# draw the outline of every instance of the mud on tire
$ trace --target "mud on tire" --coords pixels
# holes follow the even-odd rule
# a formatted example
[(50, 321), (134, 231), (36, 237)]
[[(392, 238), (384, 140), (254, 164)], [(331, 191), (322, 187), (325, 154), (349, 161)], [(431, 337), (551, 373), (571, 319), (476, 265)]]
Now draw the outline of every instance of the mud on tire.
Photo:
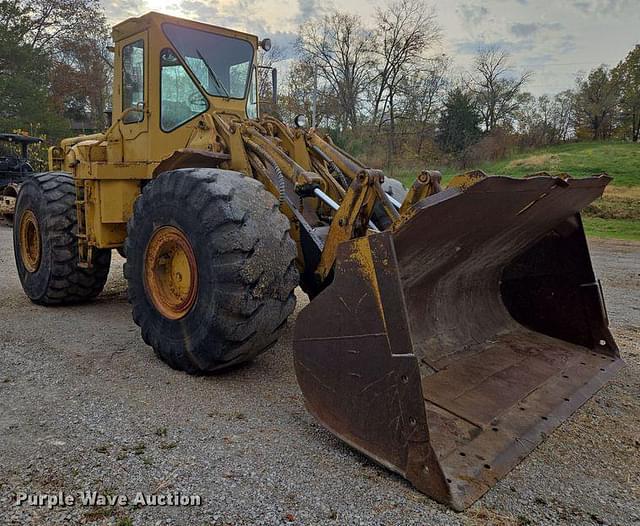
[[(249, 360), (275, 343), (295, 305), (294, 290), (299, 280), (295, 264), (296, 246), (289, 234), (289, 220), (279, 212), (277, 200), (257, 181), (235, 172), (205, 168), (176, 170), (164, 173), (147, 185), (135, 205), (134, 213), (128, 225), (125, 272), (135, 323), (140, 326), (144, 341), (153, 348), (157, 355), (172, 367), (192, 374), (207, 373)], [(161, 228), (179, 232), (188, 241), (195, 263), (197, 279), (197, 293), (188, 311), (177, 319), (171, 319), (160, 312), (145, 269), (148, 248)]]
[[(22, 185), (16, 203), (13, 236), (15, 258), (20, 281), (27, 296), (35, 303), (43, 305), (53, 305), (79, 303), (95, 298), (104, 288), (109, 272), (111, 257), (111, 250), (94, 250), (92, 269), (78, 268), (76, 193), (73, 179), (69, 174), (57, 172), (47, 172), (32, 176)], [(34, 244), (27, 250), (23, 241), (28, 238)]]

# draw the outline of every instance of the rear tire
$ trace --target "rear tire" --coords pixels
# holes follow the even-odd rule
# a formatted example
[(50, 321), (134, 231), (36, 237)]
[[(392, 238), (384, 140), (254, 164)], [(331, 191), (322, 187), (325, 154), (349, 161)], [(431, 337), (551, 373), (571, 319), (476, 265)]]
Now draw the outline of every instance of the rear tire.
[(95, 250), (91, 269), (78, 268), (76, 193), (73, 178), (67, 173), (48, 172), (31, 176), (21, 187), (17, 198), (13, 233), (14, 253), (19, 276), (24, 292), (34, 303), (44, 305), (55, 305), (85, 302), (98, 296), (105, 286), (109, 271), (111, 258), (111, 250)]
[(164, 173), (147, 185), (135, 205), (134, 213), (128, 225), (125, 272), (135, 323), (140, 326), (144, 341), (171, 367), (193, 374), (210, 373), (251, 359), (274, 344), (295, 306), (294, 290), (299, 281), (295, 264), (296, 246), (289, 234), (289, 221), (279, 210), (277, 200), (257, 181), (232, 171), (202, 168), (174, 170)]

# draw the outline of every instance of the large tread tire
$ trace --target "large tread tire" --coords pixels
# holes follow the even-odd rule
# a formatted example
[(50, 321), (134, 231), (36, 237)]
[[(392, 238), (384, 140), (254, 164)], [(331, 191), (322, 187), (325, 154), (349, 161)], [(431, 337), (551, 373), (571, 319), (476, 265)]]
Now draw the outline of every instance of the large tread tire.
[[(279, 210), (278, 202), (259, 182), (236, 172), (207, 168), (175, 170), (163, 173), (145, 187), (135, 206), (134, 213), (128, 224), (125, 271), (135, 323), (140, 326), (143, 339), (171, 367), (192, 374), (211, 373), (251, 359), (275, 343), (295, 306), (295, 288), (300, 281), (295, 264), (296, 246), (289, 234), (290, 222)], [(162, 227), (176, 227), (186, 236), (193, 250), (197, 271), (197, 296), (189, 311), (179, 319), (168, 319), (157, 309), (145, 283), (145, 261), (147, 249), (155, 231)]]
[[(79, 268), (78, 262), (76, 191), (73, 178), (68, 173), (54, 172), (47, 172), (30, 176), (21, 187), (17, 198), (13, 233), (14, 253), (19, 276), (24, 292), (34, 303), (42, 305), (56, 305), (80, 303), (91, 300), (101, 293), (107, 280), (111, 259), (111, 250), (93, 250), (92, 268)], [(27, 270), (21, 254), (21, 238), (20, 233), (22, 216), (29, 211), (36, 218), (39, 229), (39, 238), (41, 250), (40, 263), (35, 271)]]

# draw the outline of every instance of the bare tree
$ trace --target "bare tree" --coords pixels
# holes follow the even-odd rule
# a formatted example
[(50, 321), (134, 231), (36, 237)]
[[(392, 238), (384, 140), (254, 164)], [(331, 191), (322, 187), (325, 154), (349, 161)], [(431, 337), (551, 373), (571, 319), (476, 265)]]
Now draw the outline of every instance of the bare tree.
[(429, 129), (437, 119), (439, 112), (442, 108), (449, 84), (449, 80), (447, 76), (450, 65), (449, 57), (442, 55), (436, 58), (427, 61), (400, 85), (400, 92), (402, 96), (403, 108), (403, 114), (410, 119), (413, 129), (417, 128), (416, 154), (420, 155)]
[(102, 31), (106, 24), (104, 13), (99, 0), (22, 0), (30, 15), (24, 26), (26, 39), (34, 49), (55, 54), (61, 46), (63, 42), (91, 36)]
[(286, 82), (280, 98), (279, 108), (285, 120), (292, 121), (297, 114), (304, 114), (307, 118), (308, 122), (312, 122), (314, 91), (317, 97), (316, 114), (317, 122), (326, 127), (335, 127), (338, 123), (338, 118), (341, 114), (340, 105), (337, 100), (334, 93), (327, 84), (315, 86), (314, 79), (314, 64), (300, 60), (295, 60), (289, 69)]
[(398, 99), (402, 97), (402, 86), (407, 84), (412, 76), (415, 80), (416, 72), (424, 68), (427, 52), (439, 41), (440, 31), (433, 9), (422, 0), (393, 0), (385, 7), (376, 11), (377, 30), (375, 34), (375, 46), (373, 51), (376, 61), (376, 73), (371, 83), (377, 88), (373, 101), (373, 115), (372, 120), (381, 130), (383, 126), (388, 125), (387, 164), (391, 169), (397, 150), (396, 135), (397, 119), (402, 116)]
[(78, 125), (83, 125), (85, 130), (101, 130), (112, 123), (106, 121), (104, 112), (109, 104), (113, 72), (112, 65), (107, 50), (110, 40), (109, 34), (105, 27), (102, 31), (90, 36), (83, 36), (76, 39), (66, 38), (58, 43), (50, 74), (50, 93), (52, 101), (59, 112), (72, 120)]
[(485, 130), (490, 131), (499, 125), (503, 124), (513, 117), (519, 106), (519, 93), (531, 76), (530, 71), (520, 75), (516, 75), (510, 65), (510, 57), (508, 53), (498, 47), (492, 46), (483, 50), (477, 55), (474, 65), (474, 72), (468, 86), (476, 98), (478, 107), (483, 119)]
[(359, 118), (359, 108), (361, 104), (361, 97), (366, 87), (372, 62), (371, 53), (371, 33), (365, 29), (359, 17), (345, 13), (335, 12), (324, 17), (320, 21), (312, 20), (302, 25), (297, 46), (302, 60), (315, 66), (320, 78), (334, 94), (340, 105), (340, 113), (339, 118), (341, 127), (357, 128)]
[(377, 86), (377, 92), (373, 101), (373, 122), (377, 122), (379, 127), (387, 120), (393, 131), (395, 120), (395, 101), (400, 85), (422, 67), (427, 53), (440, 39), (440, 31), (433, 8), (421, 0), (397, 0), (388, 4), (386, 8), (377, 10), (376, 17), (378, 28), (375, 37), (376, 75), (374, 80)]

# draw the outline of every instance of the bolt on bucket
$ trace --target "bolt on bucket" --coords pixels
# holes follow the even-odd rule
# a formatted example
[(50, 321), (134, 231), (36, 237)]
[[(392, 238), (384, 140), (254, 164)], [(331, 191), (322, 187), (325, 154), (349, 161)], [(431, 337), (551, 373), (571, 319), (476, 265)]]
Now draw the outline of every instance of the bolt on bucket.
[(299, 313), (294, 344), (296, 374), (309, 411), (327, 428), (356, 449), (409, 480), (417, 489), (457, 510), (464, 510), (494, 485), (591, 396), (623, 365), (610, 332), (600, 286), (594, 275), (579, 212), (602, 194), (611, 178), (606, 176), (569, 180), (545, 176), (520, 179), (488, 176), (464, 190), (454, 187), (422, 200), (393, 229), (341, 244), (333, 283)]

